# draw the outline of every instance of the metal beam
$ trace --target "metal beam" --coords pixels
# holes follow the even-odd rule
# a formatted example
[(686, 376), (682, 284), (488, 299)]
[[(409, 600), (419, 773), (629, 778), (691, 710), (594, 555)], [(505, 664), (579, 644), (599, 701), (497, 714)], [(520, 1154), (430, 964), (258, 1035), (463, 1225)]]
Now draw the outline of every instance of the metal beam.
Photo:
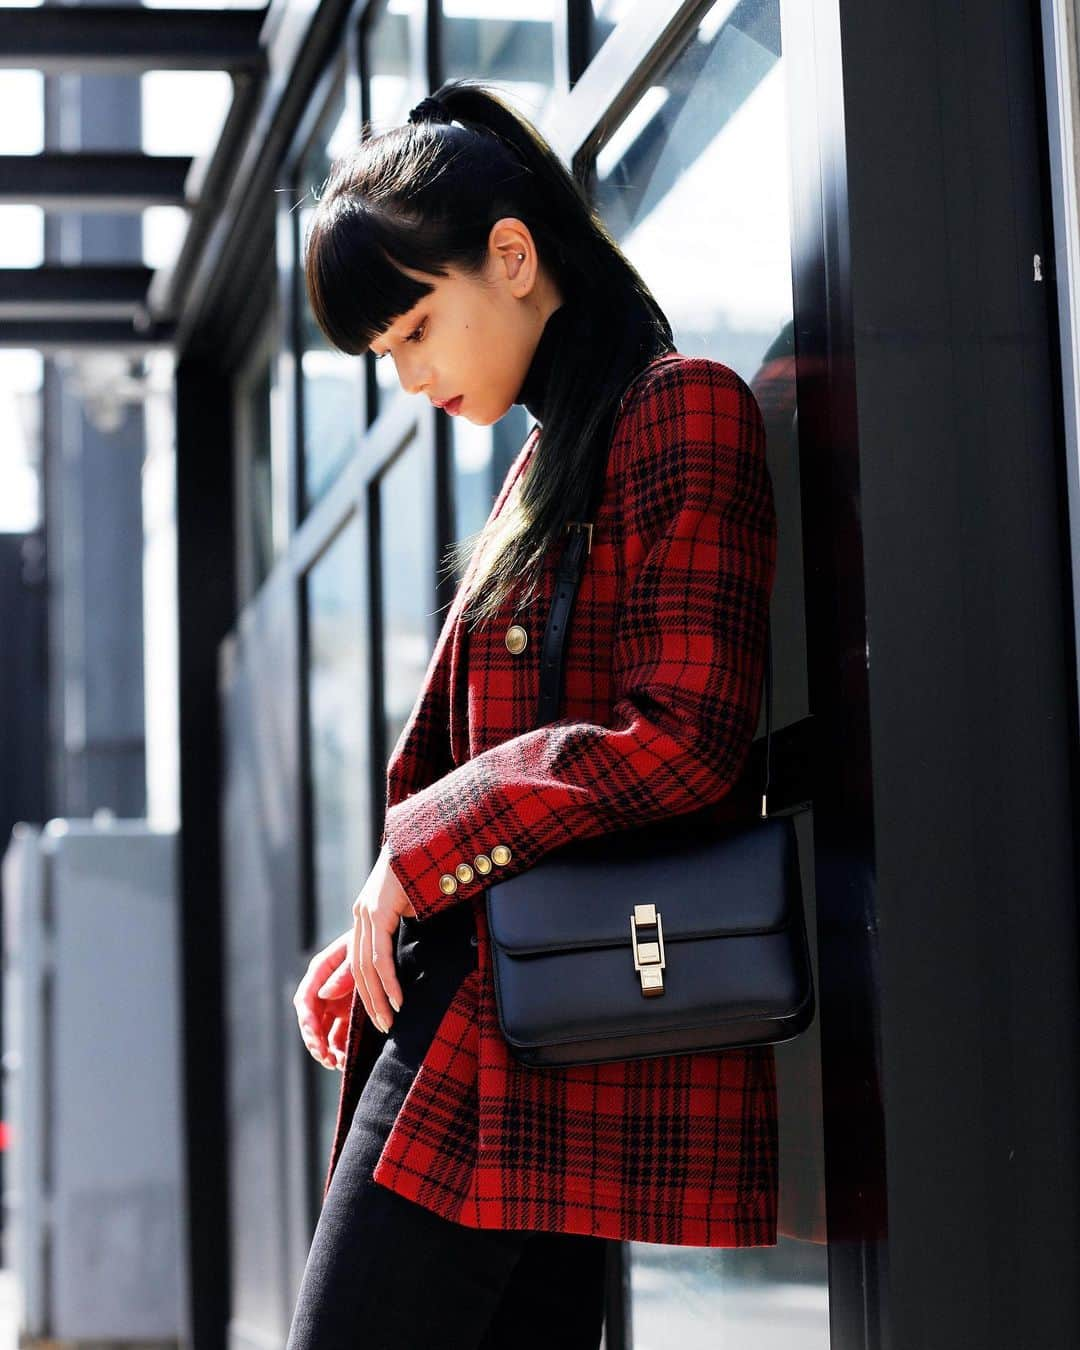
[(134, 152), (88, 152), (70, 153), (48, 152), (36, 155), (0, 155), (0, 205), (30, 203), (52, 211), (103, 212), (138, 211), (146, 207), (160, 205), (185, 205), (185, 183), (192, 161), (187, 156), (155, 156)]
[(266, 9), (188, 10), (114, 6), (48, 5), (30, 8), (0, 7), (0, 68), (32, 68), (47, 72), (136, 72), (153, 69), (201, 70), (210, 69), (235, 70), (260, 68), (264, 59), (259, 40)]
[(295, 128), (327, 61), (340, 53), (356, 0), (322, 0), (310, 6), (290, 5), (284, 0), (271, 8), (267, 26), (268, 76), (259, 82), (248, 126), (221, 164), (227, 169), (222, 194), (208, 218), (209, 228), (193, 255), (182, 286), (154, 285), (148, 306), (156, 316), (176, 318), (178, 350), (191, 355), (194, 333), (214, 350), (220, 351), (220, 333), (212, 332), (213, 312), (226, 286), (252, 269), (247, 242), (258, 230), (267, 200), (272, 200)]
[(133, 264), (71, 266), (49, 265), (33, 268), (0, 268), (0, 319), (6, 323), (19, 321), (121, 318), (142, 320), (146, 293), (153, 271), (146, 266)]
[(128, 351), (134, 355), (171, 346), (174, 340), (174, 329), (172, 324), (157, 324), (140, 331), (131, 320), (56, 320), (42, 319), (0, 323), (0, 348), (35, 348), (49, 356), (71, 349), (105, 348)]
[(147, 300), (148, 310), (158, 319), (172, 320), (179, 311), (206, 244), (207, 238), (231, 191), (238, 161), (250, 132), (264, 84), (263, 78), (244, 73), (234, 76), (232, 102), (212, 153), (198, 158), (190, 185), (194, 206), (178, 255), (170, 267), (159, 270), (148, 291)]

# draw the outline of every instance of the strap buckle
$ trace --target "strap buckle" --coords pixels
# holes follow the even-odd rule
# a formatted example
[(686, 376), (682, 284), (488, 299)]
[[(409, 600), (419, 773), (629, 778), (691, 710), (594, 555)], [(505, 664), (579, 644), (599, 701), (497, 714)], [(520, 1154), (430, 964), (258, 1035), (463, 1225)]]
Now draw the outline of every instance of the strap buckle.
[(586, 541), (586, 557), (591, 553), (593, 522), (569, 521), (566, 527), (567, 533), (574, 529), (582, 529), (587, 532)]
[[(632, 952), (635, 970), (639, 973), (642, 996), (649, 997), (664, 994), (663, 971), (666, 967), (666, 962), (660, 913), (652, 903), (636, 904), (630, 918)], [(647, 926), (656, 926), (656, 939), (639, 940), (638, 925)]]

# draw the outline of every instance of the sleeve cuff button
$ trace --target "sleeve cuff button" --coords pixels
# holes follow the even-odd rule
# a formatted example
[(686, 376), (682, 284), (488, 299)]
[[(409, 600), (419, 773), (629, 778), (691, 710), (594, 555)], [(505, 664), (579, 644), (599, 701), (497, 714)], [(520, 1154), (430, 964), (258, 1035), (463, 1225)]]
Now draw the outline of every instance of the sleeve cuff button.
[(511, 855), (511, 851), (509, 847), (504, 844), (500, 844), (491, 849), (491, 859), (497, 865), (502, 866), (509, 862)]
[(456, 865), (455, 872), (458, 882), (467, 883), (473, 879), (474, 873), (472, 866), (465, 862)]
[(452, 894), (457, 890), (458, 884), (457, 879), (451, 873), (445, 873), (440, 876), (439, 883), (440, 889), (443, 894)]

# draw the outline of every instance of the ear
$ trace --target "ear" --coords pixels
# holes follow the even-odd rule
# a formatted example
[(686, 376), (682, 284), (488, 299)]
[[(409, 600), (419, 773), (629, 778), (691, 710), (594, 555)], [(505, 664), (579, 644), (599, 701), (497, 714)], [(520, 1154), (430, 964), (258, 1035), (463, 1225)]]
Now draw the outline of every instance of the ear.
[(532, 235), (527, 225), (517, 217), (503, 217), (494, 223), (489, 233), (489, 257), (496, 280), (509, 286), (511, 294), (516, 298), (527, 296), (535, 286), (539, 268), (538, 252)]

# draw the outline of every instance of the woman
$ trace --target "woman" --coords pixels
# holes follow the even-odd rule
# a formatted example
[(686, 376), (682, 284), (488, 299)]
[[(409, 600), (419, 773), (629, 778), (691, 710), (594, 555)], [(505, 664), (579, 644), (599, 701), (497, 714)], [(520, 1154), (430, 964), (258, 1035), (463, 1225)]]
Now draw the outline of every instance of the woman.
[[(370, 138), (333, 166), (311, 220), (304, 256), (309, 303), (325, 335), (342, 352), (392, 358), (403, 388), (483, 426), (522, 402), (535, 421), (478, 536), (459, 552), (470, 562), (439, 634), (419, 695), (388, 763), (385, 823), (379, 856), (354, 905), (352, 927), (315, 957), (294, 998), (305, 1043), (320, 1062), (345, 1068), (322, 1209), (295, 1310), (288, 1350), (599, 1345), (606, 1251), (618, 1239), (712, 1246), (770, 1245), (776, 1241), (776, 1094), (771, 1046), (566, 1068), (526, 1067), (508, 1054), (495, 1009), (483, 896), (488, 877), (508, 878), (570, 840), (696, 811), (704, 830), (753, 810), (744, 771), (759, 710), (777, 537), (761, 415), (747, 384), (724, 364), (675, 352), (669, 322), (548, 145), (500, 96), (472, 81), (453, 81), (412, 110), (408, 125)], [(569, 635), (563, 716), (537, 727), (538, 653), (567, 522), (581, 520), (594, 478), (603, 485)]]

